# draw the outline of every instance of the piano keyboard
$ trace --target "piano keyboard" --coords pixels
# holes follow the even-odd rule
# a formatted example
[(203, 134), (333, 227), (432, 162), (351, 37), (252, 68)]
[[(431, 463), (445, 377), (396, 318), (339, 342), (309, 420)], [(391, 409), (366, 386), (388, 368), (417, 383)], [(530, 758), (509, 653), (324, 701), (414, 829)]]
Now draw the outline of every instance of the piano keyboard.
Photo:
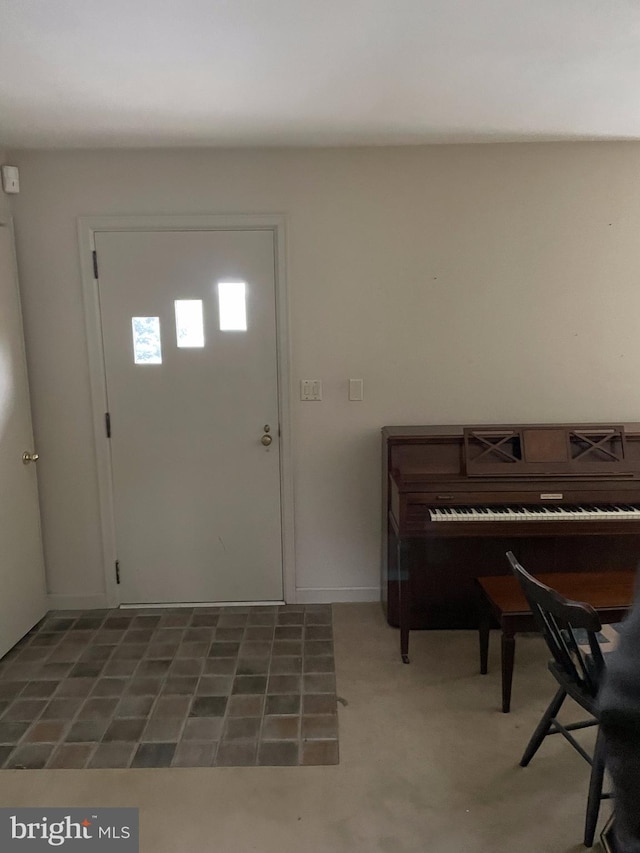
[(577, 521), (640, 520), (640, 506), (634, 505), (580, 506), (536, 506), (463, 507), (429, 508), (430, 519), (434, 522), (492, 522), (553, 521), (566, 520)]

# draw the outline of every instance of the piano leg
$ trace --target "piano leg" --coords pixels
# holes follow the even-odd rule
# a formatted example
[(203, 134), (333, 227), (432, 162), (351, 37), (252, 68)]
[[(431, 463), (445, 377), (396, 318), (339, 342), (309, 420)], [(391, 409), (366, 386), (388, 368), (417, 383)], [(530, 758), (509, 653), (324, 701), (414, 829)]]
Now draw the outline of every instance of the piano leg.
[(513, 633), (505, 631), (503, 627), (501, 643), (502, 647), (502, 709), (503, 713), (509, 713), (510, 708), (515, 650), (515, 637)]
[(397, 562), (399, 605), (399, 619), (401, 654), (402, 663), (406, 664), (410, 663), (408, 654), (409, 646), (410, 614), (410, 588), (408, 543), (399, 535), (397, 541)]

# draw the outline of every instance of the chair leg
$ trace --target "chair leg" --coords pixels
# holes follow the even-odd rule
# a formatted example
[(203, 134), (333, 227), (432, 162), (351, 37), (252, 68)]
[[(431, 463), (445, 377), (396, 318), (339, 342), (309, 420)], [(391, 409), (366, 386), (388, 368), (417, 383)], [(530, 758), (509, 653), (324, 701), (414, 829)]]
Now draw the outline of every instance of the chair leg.
[(592, 847), (600, 808), (605, 766), (605, 738), (599, 729), (594, 752), (592, 768), (590, 778), (589, 790), (585, 823), (584, 843), (585, 847)]
[(554, 719), (557, 715), (567, 695), (561, 687), (555, 695), (544, 714), (532, 736), (527, 746), (520, 762), (520, 766), (526, 767), (534, 756), (550, 729)]

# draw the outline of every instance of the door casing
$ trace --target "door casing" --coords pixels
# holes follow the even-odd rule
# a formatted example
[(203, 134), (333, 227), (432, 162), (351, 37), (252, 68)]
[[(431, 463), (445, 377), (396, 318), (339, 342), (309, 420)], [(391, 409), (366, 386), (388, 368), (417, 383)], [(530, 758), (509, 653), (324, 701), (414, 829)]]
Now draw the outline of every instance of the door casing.
[(274, 241), (277, 342), (278, 402), (280, 430), (280, 478), (282, 517), (282, 539), (284, 595), (286, 603), (296, 603), (295, 562), (293, 507), (293, 483), (290, 416), (290, 356), (289, 313), (286, 280), (286, 222), (283, 214), (263, 214), (221, 215), (131, 216), (78, 217), (78, 228), (85, 322), (90, 376), (95, 450), (98, 481), (104, 579), (107, 608), (120, 605), (119, 589), (116, 582), (115, 563), (117, 559), (114, 516), (114, 498), (111, 474), (110, 446), (105, 431), (105, 413), (107, 409), (107, 397), (100, 308), (97, 281), (94, 276), (93, 257), (96, 231), (168, 231), (265, 230), (272, 233)]

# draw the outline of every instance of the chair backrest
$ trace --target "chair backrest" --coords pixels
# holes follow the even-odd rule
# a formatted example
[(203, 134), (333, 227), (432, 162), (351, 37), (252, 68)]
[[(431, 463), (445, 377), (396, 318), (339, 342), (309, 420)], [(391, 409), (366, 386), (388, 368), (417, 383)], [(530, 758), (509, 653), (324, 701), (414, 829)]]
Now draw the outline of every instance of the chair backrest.
[(556, 665), (576, 687), (592, 696), (596, 696), (604, 666), (604, 662), (597, 635), (602, 626), (597, 612), (588, 604), (567, 599), (529, 574), (509, 550), (507, 557), (541, 631), (552, 654)]

